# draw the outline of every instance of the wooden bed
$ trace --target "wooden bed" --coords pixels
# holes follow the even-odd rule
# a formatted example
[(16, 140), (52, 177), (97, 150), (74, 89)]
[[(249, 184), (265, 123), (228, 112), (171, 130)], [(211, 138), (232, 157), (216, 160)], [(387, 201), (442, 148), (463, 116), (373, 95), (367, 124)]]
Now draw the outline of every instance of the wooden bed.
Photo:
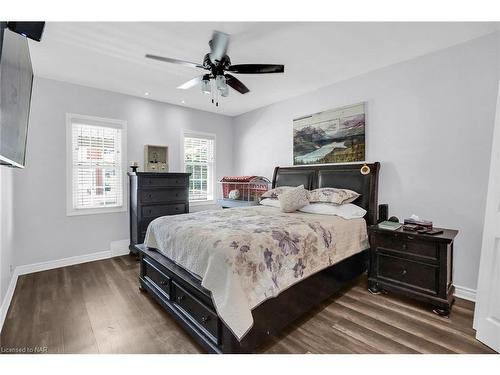
[[(275, 298), (267, 300), (252, 310), (254, 325), (240, 342), (218, 317), (209, 291), (202, 287), (198, 278), (160, 253), (143, 245), (135, 245), (140, 254), (141, 269), (139, 278), (140, 288), (148, 293), (202, 346), (210, 353), (250, 353), (263, 344), (272, 336), (280, 332), (289, 324), (330, 297), (367, 270), (368, 249), (350, 257), (301, 281), (284, 291)], [(377, 222), (378, 201), (378, 179), (379, 163), (353, 164), (326, 166), (276, 167), (274, 173), (272, 187), (304, 185), (308, 189), (323, 187), (349, 188), (362, 194), (354, 203), (368, 211), (365, 217), (368, 226)], [(370, 170), (367, 174), (360, 173), (365, 164)]]

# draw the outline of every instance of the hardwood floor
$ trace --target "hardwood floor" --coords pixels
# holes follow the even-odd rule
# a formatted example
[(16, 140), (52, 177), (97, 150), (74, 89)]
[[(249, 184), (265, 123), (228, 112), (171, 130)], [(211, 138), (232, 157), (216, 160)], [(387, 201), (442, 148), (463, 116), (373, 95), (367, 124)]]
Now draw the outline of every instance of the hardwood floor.
[[(2, 353), (14, 348), (36, 352), (63, 353), (199, 353), (204, 351), (147, 295), (139, 292), (137, 279), (139, 264), (133, 257), (125, 256), (20, 276), (0, 338)], [(370, 295), (366, 288), (366, 277), (363, 276), (354, 286), (326, 302), (260, 349), (259, 353), (494, 353), (474, 338), (474, 331), (472, 327), (473, 303), (458, 299), (448, 320), (433, 314), (427, 306), (392, 295)]]

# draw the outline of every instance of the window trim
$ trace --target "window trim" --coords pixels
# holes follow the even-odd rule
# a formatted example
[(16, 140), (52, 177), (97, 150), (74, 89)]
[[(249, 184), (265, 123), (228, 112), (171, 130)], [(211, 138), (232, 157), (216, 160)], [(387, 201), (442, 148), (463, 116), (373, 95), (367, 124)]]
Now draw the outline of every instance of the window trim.
[(217, 160), (216, 145), (217, 145), (216, 138), (216, 134), (212, 133), (196, 131), (186, 129), (182, 129), (180, 139), (181, 139), (180, 146), (180, 157), (181, 171), (185, 173), (185, 162), (184, 145), (184, 141), (185, 137), (191, 137), (208, 138), (213, 139), (213, 158), (214, 156), (213, 166), (212, 181), (207, 181), (212, 184), (213, 195), (212, 199), (202, 200), (189, 200), (189, 206), (201, 206), (206, 205), (215, 204), (216, 200), (216, 164)]
[[(128, 209), (128, 203), (127, 164), (127, 122), (123, 120), (76, 114), (72, 113), (66, 113), (66, 216), (74, 216), (126, 212)], [(75, 120), (85, 121), (89, 122), (89, 125), (106, 126), (113, 128), (118, 128), (122, 130), (121, 143), (122, 183), (122, 205), (114, 207), (92, 208), (84, 208), (77, 209), (73, 207), (73, 161), (72, 138), (72, 125)]]

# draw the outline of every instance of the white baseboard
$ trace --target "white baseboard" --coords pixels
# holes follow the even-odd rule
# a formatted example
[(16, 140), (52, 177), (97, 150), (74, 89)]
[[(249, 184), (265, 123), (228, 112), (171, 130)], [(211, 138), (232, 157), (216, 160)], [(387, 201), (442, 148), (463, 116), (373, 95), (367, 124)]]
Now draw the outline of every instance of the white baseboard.
[(111, 250), (93, 253), (85, 255), (78, 256), (66, 258), (58, 260), (42, 262), (26, 265), (16, 267), (17, 275), (23, 275), (43, 271), (84, 263), (94, 261), (105, 259), (112, 257)]
[(467, 300), (474, 302), (476, 301), (476, 290), (474, 289), (469, 288), (461, 286), (455, 285), (455, 294), (454, 292), (455, 297), (461, 298)]
[(15, 268), (6, 294), (2, 302), (0, 309), (0, 331), (3, 326), (14, 292), (17, 282), (19, 276), (27, 274), (49, 270), (63, 267), (95, 261), (129, 254), (128, 244), (129, 246), (129, 239), (125, 240), (113, 241), (110, 245), (110, 250), (56, 260), (37, 263), (19, 266)]

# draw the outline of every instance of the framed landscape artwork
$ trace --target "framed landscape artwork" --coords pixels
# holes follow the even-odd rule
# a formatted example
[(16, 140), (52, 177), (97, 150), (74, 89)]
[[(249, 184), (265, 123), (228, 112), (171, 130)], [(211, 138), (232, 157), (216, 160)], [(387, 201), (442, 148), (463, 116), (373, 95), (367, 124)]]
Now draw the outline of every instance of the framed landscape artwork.
[(310, 115), (293, 120), (293, 149), (294, 165), (323, 164), (365, 161), (365, 103), (358, 103), (358, 104), (347, 106)]

